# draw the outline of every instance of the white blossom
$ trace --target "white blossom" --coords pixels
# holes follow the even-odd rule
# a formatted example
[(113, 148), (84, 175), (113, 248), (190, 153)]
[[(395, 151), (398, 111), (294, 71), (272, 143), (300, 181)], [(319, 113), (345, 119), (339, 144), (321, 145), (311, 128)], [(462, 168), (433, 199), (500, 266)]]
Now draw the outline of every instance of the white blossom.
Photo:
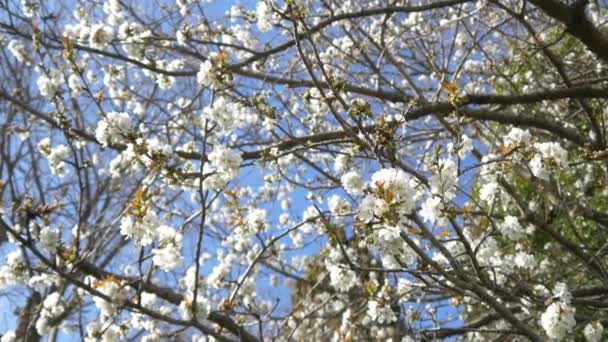
[(256, 6), (256, 10), (257, 26), (260, 31), (263, 32), (269, 31), (272, 27), (272, 7), (264, 0), (259, 0)]
[(242, 160), (241, 153), (238, 151), (230, 149), (223, 145), (219, 145), (214, 146), (213, 150), (209, 153), (208, 157), (211, 164), (218, 173), (227, 175), (228, 177), (233, 178), (237, 176), (239, 172)]
[(106, 118), (99, 121), (95, 133), (96, 139), (104, 146), (108, 146), (114, 144), (123, 143), (125, 140), (125, 135), (131, 130), (131, 118), (127, 113), (121, 112), (111, 112), (107, 114)]
[(20, 250), (16, 250), (6, 255), (6, 259), (5, 264), (0, 267), (0, 288), (12, 285), (17, 285), (26, 283), (27, 279), (27, 267), (24, 259), (22, 254)]
[(349, 194), (356, 195), (360, 194), (363, 191), (365, 184), (361, 177), (361, 174), (355, 170), (351, 170), (343, 175), (341, 178), (341, 183), (344, 188)]
[(30, 52), (28, 52), (22, 42), (18, 40), (11, 40), (7, 46), (8, 49), (17, 60), (18, 61), (27, 65), (31, 65), (33, 61)]
[(498, 227), (502, 235), (506, 237), (511, 240), (518, 240), (522, 238), (525, 234), (525, 230), (521, 226), (517, 217), (511, 215), (505, 217), (502, 223), (498, 225)]
[(57, 71), (53, 71), (49, 75), (43, 74), (39, 76), (36, 82), (41, 95), (42, 95), (49, 99), (53, 98), (59, 91), (61, 85), (63, 81), (62, 79), (63, 75)]
[(604, 328), (601, 322), (599, 321), (595, 321), (586, 325), (583, 331), (584, 336), (587, 342), (598, 342), (602, 341), (602, 337)]
[(71, 74), (68, 78), (68, 86), (70, 89), (72, 98), (73, 97), (77, 97), (85, 88), (85, 86), (80, 76), (76, 74)]
[[(350, 269), (343, 251), (336, 248), (330, 248), (325, 259), (325, 266), (329, 273), (331, 286), (341, 292), (347, 292), (357, 284), (358, 280), (356, 272)], [(352, 249), (347, 249), (345, 252), (351, 262), (356, 261), (356, 256)]]
[(455, 195), (457, 180), (457, 165), (453, 160), (449, 159), (438, 160), (438, 163), (431, 168), (433, 174), (430, 180), (431, 193), (441, 196), (450, 201)]
[(50, 253), (54, 253), (59, 245), (60, 241), (60, 231), (56, 229), (52, 229), (48, 226), (44, 226), (40, 231), (40, 237), (39, 237), (41, 248)]
[(161, 268), (164, 271), (170, 271), (180, 267), (183, 263), (183, 257), (181, 253), (182, 234), (167, 226), (162, 225), (158, 229), (158, 247), (152, 250), (154, 264)]
[(331, 213), (335, 215), (345, 215), (349, 213), (351, 209), (349, 203), (338, 195), (333, 195), (329, 198), (328, 203), (328, 205)]
[(186, 320), (190, 320), (194, 318), (193, 313), (194, 305), (196, 305), (196, 318), (199, 320), (204, 320), (210, 312), (210, 308), (208, 300), (204, 296), (199, 293), (197, 296), (197, 301), (194, 303), (191, 295), (184, 297), (180, 304), (179, 309), (182, 318)]
[(368, 308), (367, 312), (373, 320), (381, 324), (386, 324), (391, 323), (397, 321), (398, 317), (397, 317), (392, 309), (389, 305), (383, 304), (373, 300), (369, 300), (368, 303)]
[(93, 300), (96, 306), (100, 311), (102, 317), (109, 317), (116, 313), (118, 310), (124, 303), (127, 298), (127, 294), (123, 286), (117, 281), (113, 279), (107, 279), (98, 282), (95, 286), (96, 290), (105, 295), (110, 300), (94, 295)]
[(49, 273), (41, 273), (41, 274), (33, 276), (28, 280), (28, 286), (35, 290), (39, 292), (43, 292), (47, 288), (52, 286), (56, 286), (60, 283), (61, 279), (57, 275)]
[(330, 276), (330, 284), (337, 290), (341, 292), (348, 292), (352, 288), (356, 286), (358, 279), (355, 272), (351, 270), (347, 269), (343, 266), (332, 265), (328, 267), (328, 271)]
[(40, 5), (39, 0), (21, 0), (21, 4), (23, 12), (23, 13), (26, 17), (31, 18), (38, 15), (40, 9)]
[(518, 251), (515, 255), (513, 260), (515, 265), (523, 269), (533, 269), (536, 265), (536, 260), (533, 255), (530, 254), (523, 251)]
[(39, 142), (37, 146), (39, 151), (45, 156), (49, 164), (52, 174), (56, 176), (61, 177), (65, 176), (65, 167), (66, 165), (64, 161), (68, 157), (70, 150), (66, 145), (58, 145), (54, 147), (51, 147), (51, 143), (49, 138), (44, 138)]
[(85, 342), (112, 342), (124, 339), (125, 329), (123, 329), (119, 326), (114, 324), (103, 324), (93, 321), (88, 324), (86, 328), (87, 334), (84, 339)]
[(567, 166), (568, 152), (564, 149), (563, 149), (559, 143), (551, 142), (539, 143), (534, 144), (535, 149), (538, 151), (529, 163), (532, 174), (540, 179), (549, 180), (551, 169), (559, 169)]
[(570, 304), (571, 300), (571, 296), (565, 284), (559, 282), (555, 287), (554, 291), (555, 295), (553, 302), (548, 306), (546, 310), (541, 316), (540, 323), (549, 338), (558, 340), (566, 337), (574, 329), (576, 322), (574, 317), (575, 309)]
[(422, 203), (420, 213), (421, 217), (426, 221), (431, 223), (435, 223), (438, 225), (442, 225), (446, 223), (446, 220), (442, 216), (442, 211), (444, 210), (444, 206), (441, 198), (432, 196)]
[(349, 156), (345, 154), (340, 154), (335, 158), (334, 163), (334, 169), (337, 173), (341, 174), (347, 171), (351, 161)]
[(53, 318), (55, 318), (61, 314), (62, 314), (65, 309), (65, 304), (64, 306), (63, 300), (59, 292), (53, 292), (45, 297), (44, 301), (42, 302), (42, 306), (38, 320), (36, 322), (36, 329), (38, 333), (42, 336), (48, 335), (50, 333), (52, 326), (50, 325)]
[(417, 198), (417, 194), (415, 190), (416, 182), (402, 170), (393, 168), (391, 169), (382, 169), (373, 174), (371, 180), (371, 188), (377, 197), (384, 199), (387, 204), (395, 204), (399, 210), (407, 213), (413, 209), (415, 205), (415, 199)]
[(5, 332), (0, 339), (0, 342), (17, 342), (17, 337), (15, 331), (11, 330), (6, 332)]
[(217, 89), (221, 87), (223, 83), (223, 78), (218, 69), (214, 65), (211, 60), (206, 60), (200, 64), (199, 70), (197, 74), (197, 80), (199, 84), (205, 87), (209, 87), (212, 89)]
[(510, 146), (514, 146), (521, 145), (525, 146), (530, 144), (531, 140), (531, 136), (528, 130), (523, 130), (514, 126), (510, 131), (505, 138), (505, 145)]
[(266, 218), (266, 210), (259, 208), (257, 208), (250, 211), (247, 215), (245, 221), (248, 229), (250, 233), (257, 233), (265, 230), (266, 222), (265, 224)]
[(228, 132), (238, 128), (243, 128), (258, 122), (257, 116), (252, 113), (251, 110), (238, 103), (229, 101), (226, 97), (220, 96), (214, 100), (214, 102), (204, 108), (201, 116), (202, 122), (206, 122), (206, 120), (217, 123), (223, 131)]
[(188, 42), (190, 39), (192, 34), (189, 25), (188, 27), (187, 25), (182, 28), (176, 32), (176, 39), (179, 45), (187, 46)]
[(91, 26), (90, 31), (89, 41), (89, 45), (94, 48), (102, 50), (106, 48), (113, 38), (114, 30), (110, 27), (103, 23), (99, 23)]
[(133, 239), (137, 246), (147, 246), (153, 242), (160, 227), (161, 226), (156, 214), (151, 210), (147, 210), (143, 216), (135, 219), (131, 216), (124, 216), (121, 220), (121, 234)]
[(479, 197), (482, 202), (485, 202), (489, 204), (493, 203), (497, 195), (497, 191), (499, 190), (499, 186), (498, 183), (494, 182), (490, 182), (483, 184), (479, 192)]

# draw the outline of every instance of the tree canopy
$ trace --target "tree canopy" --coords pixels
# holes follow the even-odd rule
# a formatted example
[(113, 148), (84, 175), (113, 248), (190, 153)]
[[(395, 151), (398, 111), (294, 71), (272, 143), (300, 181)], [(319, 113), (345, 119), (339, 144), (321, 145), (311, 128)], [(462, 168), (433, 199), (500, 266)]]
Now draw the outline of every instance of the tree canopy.
[(246, 0), (106, 0), (1, 0), (0, 5), (0, 286), (3, 311), (15, 314), (1, 325), (3, 341), (308, 341), (603, 341), (608, 313), (608, 3), (603, 0)]

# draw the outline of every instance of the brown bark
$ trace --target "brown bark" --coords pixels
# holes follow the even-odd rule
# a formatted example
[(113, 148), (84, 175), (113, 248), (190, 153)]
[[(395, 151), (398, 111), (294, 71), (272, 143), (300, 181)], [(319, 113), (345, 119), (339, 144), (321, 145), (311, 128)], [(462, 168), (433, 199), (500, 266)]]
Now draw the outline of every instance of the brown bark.
[(40, 340), (40, 338), (35, 327), (35, 320), (37, 317), (37, 310), (41, 302), (41, 295), (37, 292), (33, 292), (29, 297), (23, 307), (16, 313), (19, 318), (15, 334), (17, 341), (32, 342), (36, 342)]

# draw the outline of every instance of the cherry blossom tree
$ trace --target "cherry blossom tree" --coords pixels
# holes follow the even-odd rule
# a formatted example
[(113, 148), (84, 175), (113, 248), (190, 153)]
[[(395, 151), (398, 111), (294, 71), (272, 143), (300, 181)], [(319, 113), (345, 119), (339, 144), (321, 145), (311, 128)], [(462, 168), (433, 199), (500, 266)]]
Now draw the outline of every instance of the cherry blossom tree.
[(5, 313), (15, 311), (12, 323), (4, 324), (1, 341), (77, 340), (208, 341), (434, 341), (443, 340), (484, 341), (603, 340), (608, 317), (608, 126), (608, 2), (601, 0), (261, 0), (254, 1), (170, 0), (45, 1), (39, 0), (1, 0), (0, 5), (0, 196), (0, 285)]

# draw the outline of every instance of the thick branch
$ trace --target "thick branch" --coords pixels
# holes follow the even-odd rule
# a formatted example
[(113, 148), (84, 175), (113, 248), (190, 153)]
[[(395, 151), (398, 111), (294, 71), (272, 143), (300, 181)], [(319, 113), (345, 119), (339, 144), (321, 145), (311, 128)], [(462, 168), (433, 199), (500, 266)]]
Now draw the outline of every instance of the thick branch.
[(551, 17), (564, 24), (568, 32), (581, 41), (591, 51), (606, 62), (608, 62), (608, 37), (601, 32), (585, 15), (585, 8), (588, 0), (576, 1), (574, 5), (569, 5), (561, 1), (551, 0), (529, 0), (532, 3)]

